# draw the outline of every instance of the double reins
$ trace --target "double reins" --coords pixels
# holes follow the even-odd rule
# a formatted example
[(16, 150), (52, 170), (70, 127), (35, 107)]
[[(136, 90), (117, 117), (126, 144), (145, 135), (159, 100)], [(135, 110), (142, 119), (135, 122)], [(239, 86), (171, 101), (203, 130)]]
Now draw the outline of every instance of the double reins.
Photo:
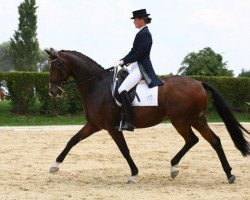
[(64, 67), (63, 63), (58, 55), (56, 58), (50, 61), (50, 65), (53, 62), (57, 62), (57, 77), (60, 77), (56, 79), (51, 79), (50, 78), (49, 83), (52, 83), (57, 84), (61, 86), (65, 86), (71, 84), (71, 83), (75, 83), (79, 86), (80, 85), (85, 84), (91, 81), (101, 75), (105, 73), (114, 69), (113, 65), (112, 67), (111, 67), (98, 72), (98, 73), (91, 75), (87, 77), (84, 77), (78, 80), (74, 80), (70, 81), (65, 80), (63, 74)]
[(98, 72), (98, 73), (92, 75), (88, 77), (85, 77), (79, 80), (71, 81), (69, 82), (74, 82), (78, 85), (86, 84), (87, 83), (93, 80), (99, 76), (114, 69), (113, 65), (112, 67), (108, 68)]

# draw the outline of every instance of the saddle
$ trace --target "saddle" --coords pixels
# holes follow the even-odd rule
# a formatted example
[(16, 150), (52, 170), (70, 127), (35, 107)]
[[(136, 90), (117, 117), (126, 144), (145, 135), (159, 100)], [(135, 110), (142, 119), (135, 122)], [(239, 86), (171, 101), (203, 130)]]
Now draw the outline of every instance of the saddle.
[[(112, 72), (111, 79), (111, 88), (114, 99), (118, 102), (117, 103), (121, 105), (121, 99), (119, 94), (118, 89), (121, 85), (125, 79), (129, 74), (128, 70), (124, 68), (121, 68), (117, 73), (116, 69)], [(136, 89), (137, 85), (136, 85), (128, 92), (130, 101), (131, 104), (134, 101), (135, 97), (140, 101), (138, 94), (136, 93)]]

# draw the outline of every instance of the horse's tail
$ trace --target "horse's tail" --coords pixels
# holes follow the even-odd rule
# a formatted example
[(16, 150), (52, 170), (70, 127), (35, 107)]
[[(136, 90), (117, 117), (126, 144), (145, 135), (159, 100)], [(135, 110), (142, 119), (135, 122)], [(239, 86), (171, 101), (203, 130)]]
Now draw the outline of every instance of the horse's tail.
[(222, 119), (225, 124), (228, 131), (236, 147), (242, 154), (244, 156), (250, 155), (250, 145), (246, 139), (245, 138), (245, 133), (250, 135), (250, 132), (245, 129), (237, 120), (234, 116), (229, 107), (225, 102), (218, 92), (210, 85), (206, 83), (202, 82), (203, 87), (211, 92), (215, 107), (219, 115)]

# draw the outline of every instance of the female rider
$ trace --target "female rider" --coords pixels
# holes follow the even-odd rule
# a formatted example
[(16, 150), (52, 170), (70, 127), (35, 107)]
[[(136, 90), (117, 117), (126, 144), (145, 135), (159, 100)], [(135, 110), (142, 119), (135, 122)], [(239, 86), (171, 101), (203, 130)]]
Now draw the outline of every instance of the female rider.
[(133, 131), (134, 129), (132, 117), (132, 108), (130, 102), (129, 96), (128, 95), (128, 91), (134, 87), (141, 79), (145, 79), (146, 82), (149, 88), (150, 88), (164, 84), (156, 75), (151, 62), (150, 58), (150, 54), (152, 43), (152, 37), (147, 26), (147, 24), (151, 23), (151, 19), (147, 13), (146, 9), (139, 9), (141, 10), (132, 11), (133, 15), (132, 19), (134, 20), (135, 27), (139, 29), (139, 32), (136, 34), (131, 51), (123, 58), (121, 60), (114, 64), (114, 67), (125, 65), (131, 65), (131, 70), (129, 74), (119, 88), (118, 91), (120, 95), (125, 114), (125, 122), (123, 123), (121, 128), (122, 130)]

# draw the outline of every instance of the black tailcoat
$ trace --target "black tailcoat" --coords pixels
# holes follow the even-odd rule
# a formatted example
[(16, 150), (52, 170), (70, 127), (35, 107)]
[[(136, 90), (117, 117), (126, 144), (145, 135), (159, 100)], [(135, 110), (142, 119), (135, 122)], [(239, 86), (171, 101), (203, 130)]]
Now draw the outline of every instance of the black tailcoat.
[(137, 61), (139, 65), (140, 70), (145, 80), (149, 87), (150, 88), (157, 86), (164, 84), (163, 83), (156, 75), (151, 62), (150, 58), (150, 54), (152, 43), (152, 37), (147, 26), (137, 33), (133, 43), (133, 46), (131, 50), (122, 60), (123, 60), (125, 65), (131, 63), (135, 62)]

